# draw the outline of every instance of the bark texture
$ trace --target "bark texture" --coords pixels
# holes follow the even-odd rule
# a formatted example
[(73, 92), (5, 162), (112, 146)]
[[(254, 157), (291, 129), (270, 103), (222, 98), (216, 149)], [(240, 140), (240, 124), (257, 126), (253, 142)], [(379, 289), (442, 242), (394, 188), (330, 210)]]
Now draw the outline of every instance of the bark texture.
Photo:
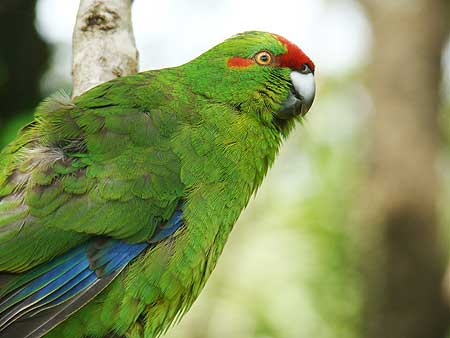
[(131, 0), (81, 0), (78, 12), (73, 38), (73, 97), (78, 96), (88, 89), (117, 77), (135, 73), (138, 71), (138, 53), (136, 48), (131, 19)]
[(446, 36), (448, 14), (444, 0), (374, 1), (367, 0), (367, 7), (372, 18), (374, 34), (373, 62), (369, 81), (375, 105), (375, 113), (370, 127), (373, 134), (373, 141), (370, 153), (371, 172), (368, 181), (368, 204), (363, 208), (370, 210), (366, 222), (370, 228), (364, 229), (366, 233), (367, 253), (362, 262), (367, 276), (367, 294), (365, 338), (443, 338), (448, 328), (449, 320), (449, 311), (443, 297), (442, 280), (445, 269), (445, 252), (439, 238), (438, 224), (436, 212), (439, 187), (436, 165), (439, 143), (438, 117), (440, 97), (441, 55)]

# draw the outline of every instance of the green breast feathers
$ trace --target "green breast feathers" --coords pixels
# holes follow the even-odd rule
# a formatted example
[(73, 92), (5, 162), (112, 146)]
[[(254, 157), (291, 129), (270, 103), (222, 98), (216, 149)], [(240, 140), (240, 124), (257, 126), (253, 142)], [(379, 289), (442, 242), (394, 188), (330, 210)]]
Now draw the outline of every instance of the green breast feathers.
[(247, 32), (230, 38), (192, 61), (179, 67), (145, 72), (104, 83), (73, 100), (60, 93), (49, 98), (37, 108), (34, 121), (22, 129), (15, 140), (0, 153), (0, 337), (104, 337), (153, 338), (165, 331), (175, 319), (183, 315), (196, 299), (213, 269), (235, 222), (260, 184), (275, 158), (282, 140), (309, 109), (314, 99), (314, 64), (298, 47), (278, 35), (261, 32)]

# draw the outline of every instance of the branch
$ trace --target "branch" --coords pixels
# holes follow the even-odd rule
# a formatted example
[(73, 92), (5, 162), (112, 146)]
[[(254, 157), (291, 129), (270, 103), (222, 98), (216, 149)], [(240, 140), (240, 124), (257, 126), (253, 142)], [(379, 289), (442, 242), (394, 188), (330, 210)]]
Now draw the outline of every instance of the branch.
[(136, 48), (131, 19), (131, 0), (80, 0), (80, 4), (73, 36), (73, 63), (72, 67), (73, 83), (73, 97), (78, 96), (92, 87), (118, 77), (138, 72), (138, 52)]

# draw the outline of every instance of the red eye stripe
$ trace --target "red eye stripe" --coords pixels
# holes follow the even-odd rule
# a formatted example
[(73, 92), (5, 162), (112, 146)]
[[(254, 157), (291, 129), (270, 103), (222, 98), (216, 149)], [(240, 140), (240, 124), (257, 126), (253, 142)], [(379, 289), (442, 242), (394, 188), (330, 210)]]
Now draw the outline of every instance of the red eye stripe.
[[(287, 48), (287, 52), (283, 54), (275, 56), (273, 66), (292, 68), (291, 69), (295, 70), (301, 70), (303, 65), (306, 63), (314, 74), (315, 66), (311, 60), (300, 48), (283, 37), (275, 34), (272, 34)], [(233, 68), (243, 68), (256, 64), (255, 60), (252, 58), (244, 58), (235, 56), (228, 59), (227, 63), (228, 67)]]
[(316, 69), (314, 64), (308, 56), (298, 47), (283, 37), (275, 34), (272, 34), (286, 47), (287, 51), (285, 54), (276, 56), (276, 64), (282, 67), (287, 67), (296, 70), (300, 70), (305, 62), (309, 66), (312, 72)]
[(236, 67), (240, 68), (247, 67), (251, 65), (255, 64), (255, 61), (252, 59), (237, 57), (232, 57), (228, 59), (227, 63), (228, 67)]

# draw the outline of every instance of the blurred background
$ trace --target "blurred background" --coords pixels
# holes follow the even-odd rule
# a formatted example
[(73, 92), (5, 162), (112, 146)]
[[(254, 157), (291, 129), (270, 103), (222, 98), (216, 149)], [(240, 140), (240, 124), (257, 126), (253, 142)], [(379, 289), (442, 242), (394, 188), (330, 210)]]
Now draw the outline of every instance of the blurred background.
[[(291, 338), (300, 337), (329, 338), (450, 338), (450, 275), (447, 271), (450, 244), (450, 3), (444, 0), (373, 1), (339, 0), (276, 0), (242, 1), (174, 0), (160, 1), (134, 0), (133, 21), (142, 70), (174, 66), (184, 63), (233, 34), (247, 30), (264, 30), (281, 34), (300, 46), (317, 64), (318, 97), (303, 126), (298, 126), (284, 146), (277, 161), (256, 197), (242, 215), (206, 288), (187, 316), (165, 338)], [(33, 109), (40, 100), (61, 87), (70, 92), (71, 38), (79, 0), (0, 0), (0, 148), (11, 140), (19, 128), (32, 118)]]

